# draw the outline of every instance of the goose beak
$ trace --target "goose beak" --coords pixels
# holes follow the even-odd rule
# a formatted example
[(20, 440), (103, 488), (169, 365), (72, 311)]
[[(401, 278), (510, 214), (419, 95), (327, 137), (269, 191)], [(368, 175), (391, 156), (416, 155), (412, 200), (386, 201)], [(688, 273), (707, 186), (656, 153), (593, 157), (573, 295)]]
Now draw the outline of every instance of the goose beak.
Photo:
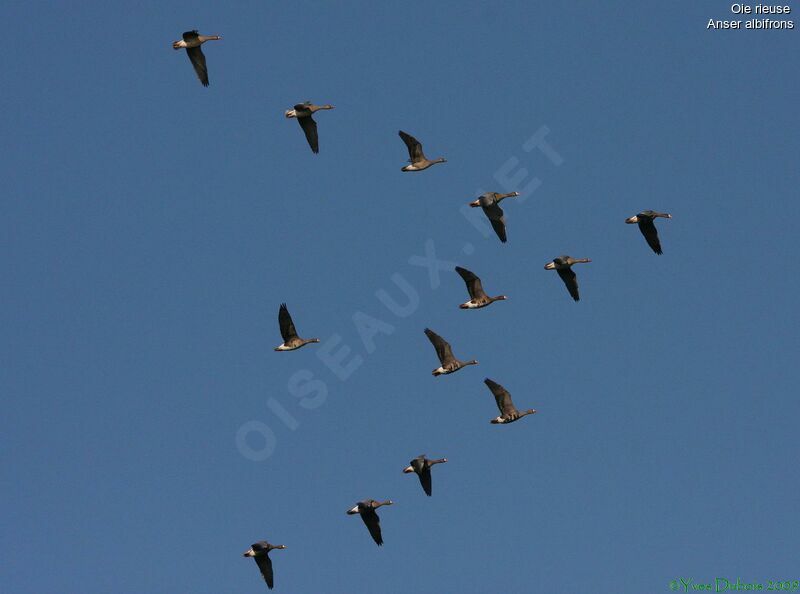
[(553, 262), (548, 262), (544, 267), (545, 270), (551, 270), (555, 269), (555, 263)]
[(474, 207), (479, 207), (480, 205), (480, 201), (479, 199), (469, 203), (469, 206)]
[(410, 473), (414, 472), (414, 470), (412, 466), (409, 466), (403, 469), (403, 473)]
[(631, 224), (638, 223), (638, 216), (634, 216), (627, 218), (625, 221), (626, 224)]

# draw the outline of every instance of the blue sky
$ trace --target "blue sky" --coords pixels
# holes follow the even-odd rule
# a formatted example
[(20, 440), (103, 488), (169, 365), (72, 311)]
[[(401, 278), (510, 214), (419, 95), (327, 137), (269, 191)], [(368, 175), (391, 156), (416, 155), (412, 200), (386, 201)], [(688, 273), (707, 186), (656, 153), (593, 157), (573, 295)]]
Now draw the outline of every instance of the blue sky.
[[(0, 590), (16, 593), (265, 592), (255, 565), (240, 554), (260, 538), (290, 547), (273, 554), (277, 592), (666, 592), (671, 579), (798, 580), (797, 429), (797, 266), (794, 224), (800, 145), (797, 31), (706, 31), (707, 18), (730, 18), (726, 3), (577, 2), (554, 6), (519, 1), (410, 4), (211, 2), (5, 4), (0, 133), (2, 391), (3, 509)], [(505, 202), (509, 240), (504, 246), (464, 217), (461, 208), (483, 190), (526, 190), (522, 198)], [(459, 311), (466, 289), (452, 270), (431, 277), (419, 261), (428, 245), (440, 260), (476, 271), (490, 294), (507, 294), (510, 300), (479, 311)], [(200, 86), (185, 55), (169, 46), (184, 30), (224, 36), (205, 47), (212, 86)], [(321, 154), (312, 155), (296, 122), (284, 119), (284, 110), (306, 99), (337, 106), (318, 115)], [(536, 407), (540, 414), (509, 426), (489, 425), (497, 410), (483, 377), (505, 384), (520, 408)], [(377, 549), (360, 521), (343, 512), (369, 496), (397, 502), (380, 513), (386, 545)], [(658, 222), (665, 255), (656, 257), (625, 218), (645, 208), (671, 212), (674, 219)], [(437, 363), (425, 326), (449, 339), (457, 356), (481, 362), (452, 376), (432, 378)], [(278, 353), (277, 309), (286, 301), (301, 334), (324, 340), (294, 353)], [(576, 305), (545, 263), (561, 253), (594, 260), (577, 268), (583, 299)], [(397, 129), (417, 135), (429, 156), (449, 161), (421, 174), (400, 173), (407, 157)], [(420, 452), (450, 460), (434, 470), (432, 499), (401, 468)], [(343, 348), (360, 365), (343, 380), (319, 355)], [(313, 377), (326, 396), (302, 401), (289, 391), (291, 377)], [(399, 317), (375, 293), (405, 302), (393, 276), (416, 296)], [(381, 321), (369, 353), (353, 318)], [(524, 144), (539, 132), (557, 158)]]

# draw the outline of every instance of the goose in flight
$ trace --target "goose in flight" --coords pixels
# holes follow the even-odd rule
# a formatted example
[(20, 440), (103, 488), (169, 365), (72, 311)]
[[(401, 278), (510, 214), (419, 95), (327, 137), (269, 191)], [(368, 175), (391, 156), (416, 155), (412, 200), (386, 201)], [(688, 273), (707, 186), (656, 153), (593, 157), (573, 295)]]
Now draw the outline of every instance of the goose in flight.
[(648, 244), (657, 255), (662, 255), (662, 250), (657, 230), (654, 223), (655, 218), (660, 218), (672, 219), (671, 215), (667, 213), (661, 213), (651, 210), (647, 210), (626, 219), (624, 223), (631, 224), (638, 224), (639, 229)]
[(286, 545), (273, 545), (265, 541), (260, 541), (254, 544), (242, 555), (245, 557), (252, 557), (256, 562), (263, 578), (269, 589), (273, 589), (274, 583), (272, 563), (269, 556), (269, 552), (276, 549), (286, 549)]
[(472, 309), (485, 307), (496, 301), (508, 299), (505, 295), (501, 295), (494, 297), (488, 296), (483, 290), (480, 278), (470, 271), (457, 265), (454, 270), (461, 276), (465, 283), (470, 297), (470, 300), (458, 306), (462, 309)]
[(414, 137), (403, 131), (399, 131), (400, 136), (408, 148), (410, 165), (404, 166), (401, 170), (405, 172), (416, 171), (420, 171), (426, 169), (435, 164), (447, 162), (443, 156), (433, 160), (428, 160), (424, 155), (421, 143)]
[(426, 458), (424, 454), (410, 461), (408, 466), (402, 472), (409, 473), (415, 472), (418, 476), (422, 487), (427, 496), (431, 496), (432, 492), (431, 473), (430, 469), (433, 465), (447, 462), (446, 458), (431, 460)]
[(221, 40), (221, 36), (209, 36), (199, 35), (197, 30), (182, 33), (182, 40), (173, 42), (173, 50), (185, 49), (199, 79), (204, 86), (209, 86), (209, 81), (206, 60), (201, 48), (202, 44), (208, 41), (215, 40)]
[(345, 512), (349, 515), (359, 514), (376, 544), (380, 547), (383, 543), (380, 525), (380, 520), (376, 512), (379, 507), (383, 506), (394, 505), (391, 500), (380, 502), (373, 499), (368, 499), (359, 502), (352, 508)]
[(285, 118), (296, 118), (304, 133), (313, 153), (318, 154), (319, 152), (317, 125), (312, 116), (316, 111), (334, 109), (334, 106), (328, 104), (320, 106), (315, 105), (309, 102), (295, 105), (294, 108), (285, 112)]
[(487, 378), (483, 381), (489, 388), (494, 396), (501, 415), (489, 421), (493, 424), (506, 424), (514, 422), (527, 415), (535, 414), (537, 412), (534, 408), (523, 411), (517, 410), (512, 401), (510, 393), (501, 385)]
[(470, 365), (477, 365), (478, 361), (473, 359), (469, 361), (463, 362), (455, 358), (452, 352), (450, 344), (427, 327), (424, 331), (435, 348), (436, 352), (441, 364), (441, 366), (433, 370), (432, 374), (436, 376), (453, 373), (465, 366)]
[(506, 232), (504, 212), (498, 204), (505, 198), (520, 196), (518, 192), (513, 192), (505, 194), (501, 194), (494, 192), (488, 192), (483, 194), (477, 199), (468, 204), (472, 207), (481, 207), (484, 213), (487, 217), (501, 242), (506, 243), (507, 239)]
[(575, 259), (569, 256), (563, 255), (556, 258), (544, 266), (545, 270), (556, 270), (566, 286), (571, 296), (576, 302), (580, 300), (577, 279), (575, 274), (570, 267), (577, 263), (590, 263), (591, 259)]
[(305, 339), (298, 337), (293, 321), (285, 303), (280, 306), (278, 319), (283, 343), (274, 349), (276, 351), (286, 351), (295, 350), (304, 346), (310, 343), (318, 343), (321, 341), (317, 338)]

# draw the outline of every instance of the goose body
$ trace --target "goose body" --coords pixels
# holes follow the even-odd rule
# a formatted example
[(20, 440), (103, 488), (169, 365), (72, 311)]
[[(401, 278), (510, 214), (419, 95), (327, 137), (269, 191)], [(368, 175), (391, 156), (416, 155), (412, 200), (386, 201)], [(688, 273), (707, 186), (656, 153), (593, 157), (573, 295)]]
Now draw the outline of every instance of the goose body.
[(571, 268), (575, 263), (590, 263), (591, 259), (577, 259), (563, 255), (556, 258), (543, 267), (547, 270), (556, 270), (564, 283), (569, 293), (576, 302), (580, 300), (577, 278), (574, 272)]
[(490, 297), (484, 292), (480, 278), (470, 271), (457, 265), (454, 270), (461, 276), (465, 283), (471, 300), (458, 306), (462, 309), (474, 309), (486, 307), (496, 301), (508, 299), (505, 295), (501, 295), (494, 297)]
[(359, 514), (373, 539), (378, 546), (382, 546), (383, 542), (380, 524), (380, 519), (375, 511), (380, 507), (394, 504), (391, 500), (380, 502), (373, 499), (369, 499), (359, 502), (352, 508), (345, 512), (349, 515)]
[(272, 562), (269, 556), (269, 552), (276, 549), (280, 550), (288, 548), (284, 545), (273, 545), (265, 541), (260, 541), (251, 545), (249, 549), (243, 553), (243, 557), (251, 557), (255, 560), (263, 578), (269, 589), (273, 589), (274, 585), (274, 577), (273, 573)]
[(290, 314), (285, 303), (280, 305), (278, 318), (279, 322), (280, 332), (283, 339), (283, 343), (274, 348), (275, 351), (289, 351), (298, 349), (310, 343), (318, 343), (321, 341), (317, 338), (305, 339), (299, 337)]
[(431, 460), (426, 458), (424, 454), (410, 461), (408, 466), (402, 472), (409, 473), (415, 472), (418, 476), (423, 490), (428, 496), (432, 495), (431, 467), (436, 464), (444, 463), (448, 462), (446, 458)]
[(481, 207), (484, 213), (489, 220), (495, 232), (502, 243), (507, 243), (506, 224), (506, 220), (502, 209), (498, 204), (505, 198), (520, 196), (518, 192), (514, 192), (503, 194), (492, 192), (487, 192), (468, 204), (472, 207)]
[(199, 35), (197, 30), (183, 32), (181, 40), (173, 42), (173, 49), (177, 50), (181, 49), (185, 49), (199, 79), (204, 86), (209, 86), (208, 69), (207, 71), (206, 60), (201, 48), (202, 44), (208, 41), (219, 40), (222, 38), (218, 35), (210, 36)]
[(506, 424), (514, 422), (525, 416), (537, 413), (536, 409), (530, 409), (523, 411), (519, 411), (514, 405), (509, 392), (501, 385), (486, 377), (484, 383), (487, 385), (494, 396), (501, 415), (489, 421), (493, 424)]
[(447, 162), (443, 157), (432, 160), (427, 159), (423, 152), (421, 143), (416, 138), (405, 132), (399, 130), (399, 135), (406, 145), (409, 153), (409, 165), (403, 167), (402, 171), (406, 172), (421, 171), (426, 169), (436, 164)]
[(317, 125), (312, 116), (316, 111), (334, 109), (334, 106), (328, 104), (319, 106), (306, 101), (305, 103), (295, 105), (294, 108), (285, 112), (285, 118), (296, 118), (302, 129), (306, 137), (308, 143), (313, 153), (318, 154), (319, 152)]
[(661, 218), (672, 219), (671, 215), (667, 213), (661, 213), (651, 210), (647, 210), (626, 219), (624, 223), (631, 224), (638, 224), (639, 229), (651, 249), (658, 255), (663, 254), (660, 241), (654, 222), (655, 218)]
[(461, 361), (454, 357), (450, 344), (430, 329), (426, 328), (424, 331), (433, 345), (441, 364), (438, 368), (433, 370), (432, 374), (436, 376), (453, 373), (465, 366), (478, 364), (478, 360)]

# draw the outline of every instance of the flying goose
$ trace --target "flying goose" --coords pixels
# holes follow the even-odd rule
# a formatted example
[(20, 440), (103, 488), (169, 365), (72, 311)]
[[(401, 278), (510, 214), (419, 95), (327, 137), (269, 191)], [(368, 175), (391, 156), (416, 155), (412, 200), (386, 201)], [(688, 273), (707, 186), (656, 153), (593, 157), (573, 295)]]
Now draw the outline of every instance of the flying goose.
[(428, 496), (432, 495), (431, 473), (430, 469), (433, 465), (447, 462), (446, 458), (431, 460), (426, 458), (424, 454), (410, 461), (408, 466), (402, 472), (409, 473), (415, 472), (418, 476), (422, 487), (424, 491)]
[(432, 160), (428, 160), (425, 156), (423, 152), (421, 143), (414, 137), (403, 131), (399, 131), (399, 135), (406, 145), (409, 153), (409, 161), (411, 164), (403, 167), (402, 171), (406, 172), (413, 171), (420, 171), (426, 169), (435, 164), (447, 162), (443, 157)]
[(494, 297), (488, 296), (483, 290), (480, 278), (470, 271), (457, 265), (454, 270), (461, 276), (465, 283), (470, 297), (470, 300), (458, 306), (462, 309), (470, 309), (486, 307), (496, 301), (508, 299), (505, 295), (501, 295)]
[(424, 331), (435, 348), (436, 352), (441, 364), (439, 368), (433, 370), (432, 373), (435, 376), (452, 373), (468, 365), (477, 365), (478, 361), (473, 359), (469, 361), (463, 362), (454, 357), (449, 343), (431, 330), (427, 328)]
[(624, 223), (631, 224), (638, 224), (639, 229), (642, 234), (651, 248), (656, 254), (661, 255), (662, 250), (657, 230), (654, 224), (654, 220), (659, 217), (671, 219), (671, 215), (667, 213), (661, 213), (651, 210), (647, 210), (626, 219)]
[(294, 105), (294, 108), (285, 112), (285, 118), (296, 118), (304, 132), (313, 153), (319, 153), (318, 135), (316, 122), (313, 120), (312, 115), (319, 110), (327, 110), (334, 109), (334, 106), (328, 104), (320, 106), (315, 105), (307, 101), (301, 104)]
[(274, 584), (272, 563), (269, 556), (269, 552), (276, 549), (286, 549), (286, 545), (273, 545), (264, 540), (253, 544), (243, 555), (245, 557), (254, 557), (262, 576), (266, 583), (269, 589), (273, 589)]
[(368, 499), (359, 502), (352, 508), (345, 512), (349, 515), (359, 514), (376, 544), (380, 547), (383, 543), (380, 525), (380, 520), (375, 510), (382, 506), (394, 505), (391, 500), (380, 502), (373, 499)]
[(213, 40), (221, 40), (221, 36), (209, 36), (199, 35), (197, 30), (182, 33), (182, 40), (173, 42), (173, 49), (177, 50), (184, 48), (194, 68), (199, 79), (204, 86), (209, 86), (209, 82), (205, 56), (202, 51), (201, 46), (205, 42)]
[(504, 198), (520, 196), (518, 192), (513, 192), (505, 194), (501, 194), (494, 192), (488, 192), (483, 194), (477, 199), (468, 204), (472, 207), (481, 207), (484, 213), (487, 217), (501, 242), (506, 243), (507, 240), (506, 233), (504, 212), (499, 204)]
[(571, 296), (576, 302), (580, 300), (577, 279), (575, 274), (570, 267), (577, 263), (590, 263), (591, 259), (575, 259), (569, 256), (563, 255), (556, 258), (544, 266), (545, 270), (556, 270), (566, 286)]
[(529, 409), (525, 411), (520, 411), (516, 409), (512, 401), (510, 393), (501, 385), (486, 377), (484, 383), (488, 386), (495, 398), (499, 410), (501, 415), (489, 421), (493, 424), (506, 424), (514, 422), (527, 415), (534, 414), (538, 411), (534, 409)]
[(278, 319), (281, 333), (284, 342), (280, 345), (274, 348), (275, 351), (286, 351), (295, 350), (304, 346), (310, 343), (317, 343), (321, 342), (318, 338), (306, 339), (299, 338), (293, 322), (285, 303), (280, 306)]

